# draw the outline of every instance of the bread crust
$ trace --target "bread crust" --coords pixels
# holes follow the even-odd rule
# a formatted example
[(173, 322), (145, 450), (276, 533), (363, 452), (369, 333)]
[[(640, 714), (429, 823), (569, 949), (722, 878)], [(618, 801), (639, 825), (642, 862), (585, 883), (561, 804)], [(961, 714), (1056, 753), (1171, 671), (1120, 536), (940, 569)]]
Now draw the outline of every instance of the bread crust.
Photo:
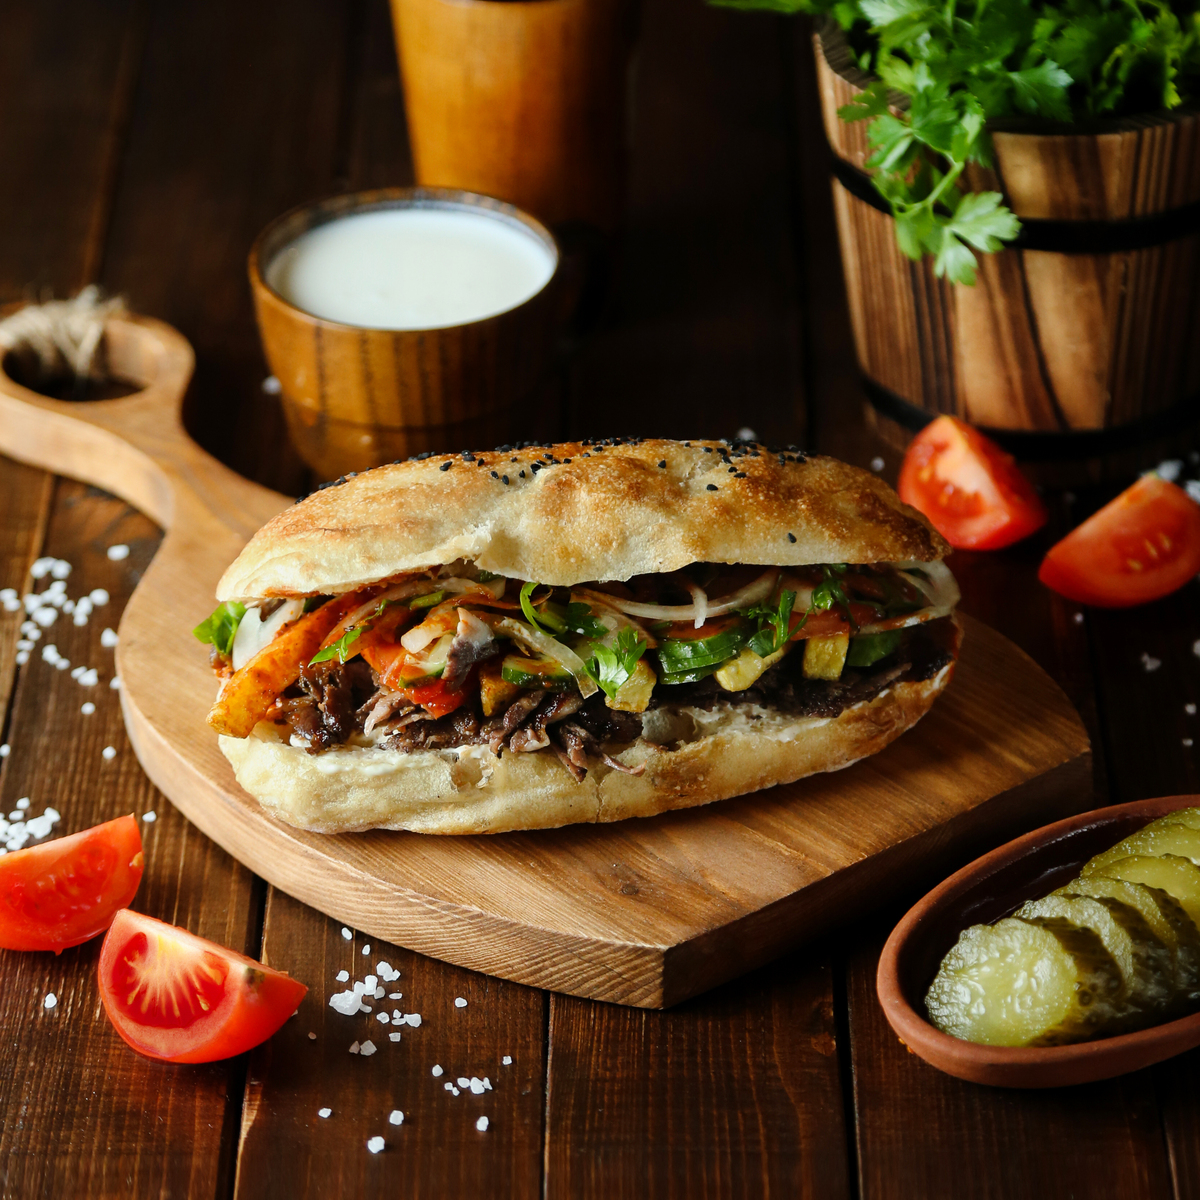
[(271, 736), (270, 727), (247, 739), (219, 738), (240, 785), (273, 817), (301, 829), (332, 834), (379, 828), (448, 835), (480, 834), (555, 827), (582, 822), (609, 822), (698, 806), (845, 767), (879, 751), (921, 719), (950, 681), (953, 661), (930, 680), (899, 683), (829, 719), (790, 716), (751, 706), (732, 706), (696, 717), (695, 737), (670, 748), (639, 740), (618, 757), (628, 765), (646, 764), (641, 776), (626, 775), (597, 762), (577, 784), (551, 752), (494, 754), (486, 747), (407, 753), (378, 749), (341, 748), (314, 755)]
[(789, 566), (834, 562), (932, 561), (950, 550), (924, 517), (905, 505), (878, 476), (833, 459), (745, 444), (652, 440), (560, 444), (471, 455), (443, 455), (381, 467), (327, 486), (283, 512), (258, 531), (222, 577), (217, 590), (218, 600), (344, 592), (404, 572), (467, 559), (496, 574), (559, 586), (669, 572), (697, 561)]

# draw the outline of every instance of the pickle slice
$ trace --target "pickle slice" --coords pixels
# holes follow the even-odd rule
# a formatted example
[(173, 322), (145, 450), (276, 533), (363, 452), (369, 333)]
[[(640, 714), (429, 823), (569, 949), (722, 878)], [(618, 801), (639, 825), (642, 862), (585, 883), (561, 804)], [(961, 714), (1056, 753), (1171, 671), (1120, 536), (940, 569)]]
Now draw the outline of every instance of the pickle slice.
[(1027, 903), (1017, 910), (1016, 916), (1027, 919), (1039, 917), (1065, 920), (1096, 932), (1120, 969), (1124, 984), (1121, 999), (1129, 1015), (1165, 1008), (1176, 999), (1174, 963), (1169, 949), (1134, 908), (1117, 900), (1070, 893), (1052, 895)]
[(925, 1000), (932, 1023), (948, 1034), (977, 1043), (1004, 1046), (1052, 1045), (1091, 1038), (1117, 1028), (1124, 1008), (1120, 998), (1124, 989), (1120, 970), (1097, 933), (1062, 919), (1037, 917), (1030, 919), (1009, 917), (989, 926), (979, 925), (968, 928), (944, 958)]
[(1200, 808), (1193, 807), (1174, 811), (1148, 825), (1144, 829), (1153, 829), (1168, 824), (1182, 824), (1195, 829), (1200, 829)]
[(1180, 996), (1194, 998), (1200, 985), (1200, 931), (1186, 912), (1170, 894), (1160, 888), (1116, 878), (1105, 873), (1077, 878), (1053, 894), (1073, 894), (1118, 900), (1136, 910), (1154, 933), (1171, 951), (1174, 966), (1175, 988)]
[(1136, 855), (1160, 856), (1166, 854), (1180, 855), (1200, 864), (1200, 829), (1193, 828), (1176, 821), (1172, 820), (1155, 823), (1126, 838), (1108, 851), (1094, 857), (1085, 867), (1083, 873), (1088, 875), (1121, 858)]
[(1171, 854), (1157, 856), (1143, 855), (1130, 856), (1110, 863), (1094, 872), (1091, 862), (1084, 867), (1084, 878), (1096, 873), (1162, 889), (1178, 902), (1196, 926), (1200, 930), (1200, 868), (1186, 858)]

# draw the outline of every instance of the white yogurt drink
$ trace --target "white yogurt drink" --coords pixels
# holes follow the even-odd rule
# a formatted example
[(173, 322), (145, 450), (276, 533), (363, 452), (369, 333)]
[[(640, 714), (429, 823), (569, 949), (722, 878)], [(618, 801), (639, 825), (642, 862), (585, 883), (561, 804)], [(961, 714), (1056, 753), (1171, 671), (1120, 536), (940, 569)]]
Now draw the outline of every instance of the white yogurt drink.
[(534, 233), (505, 218), (462, 207), (429, 208), (401, 207), (368, 210), (343, 216), (305, 232), (279, 252), (268, 265), (265, 281), (291, 304), (315, 316), (351, 326), (389, 330), (422, 330), (465, 324), (512, 309), (542, 290), (554, 273), (557, 257)]

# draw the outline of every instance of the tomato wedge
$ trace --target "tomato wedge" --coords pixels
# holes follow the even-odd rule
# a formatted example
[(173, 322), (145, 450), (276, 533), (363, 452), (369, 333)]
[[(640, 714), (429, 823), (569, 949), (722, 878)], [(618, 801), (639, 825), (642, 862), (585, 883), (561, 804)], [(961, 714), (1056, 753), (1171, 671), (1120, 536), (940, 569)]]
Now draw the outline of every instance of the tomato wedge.
[(1200, 507), (1179, 487), (1154, 474), (1144, 476), (1051, 548), (1039, 569), (1039, 580), (1067, 598), (1099, 607), (1128, 607), (1155, 600), (1175, 591), (1200, 571)]
[(57, 953), (97, 936), (110, 926), (115, 914), (132, 900), (143, 874), (144, 859), (139, 829), (134, 816), (126, 816), (37, 846), (15, 851), (0, 859), (0, 947), (17, 950), (52, 950)]
[(101, 949), (98, 972), (101, 997), (108, 1016), (118, 1033), (133, 1049), (150, 1058), (179, 1063), (209, 1062), (237, 1055), (267, 1040), (293, 1013), (308, 990), (305, 985), (236, 952), (158, 920), (126, 909), (117, 913)]
[(899, 477), (898, 492), (902, 500), (924, 514), (953, 547), (963, 549), (998, 549), (1022, 539), (1045, 524), (1048, 512), (1035, 490), (1019, 470), (1013, 458), (983, 434), (956, 418), (944, 416), (935, 419), (915, 436), (906, 453)]

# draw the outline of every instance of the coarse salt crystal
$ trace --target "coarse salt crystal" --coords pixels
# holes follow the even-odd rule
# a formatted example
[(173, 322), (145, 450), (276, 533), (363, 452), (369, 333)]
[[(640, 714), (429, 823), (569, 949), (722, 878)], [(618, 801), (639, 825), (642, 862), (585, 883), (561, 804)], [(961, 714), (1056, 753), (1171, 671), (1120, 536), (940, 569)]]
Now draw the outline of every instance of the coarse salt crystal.
[(84, 715), (93, 715), (96, 710), (95, 703), (88, 701), (83, 704), (80, 711)]
[(323, 1119), (331, 1117), (332, 1109), (328, 1107), (323, 1107), (318, 1110), (318, 1116)]
[(8, 820), (15, 822), (20, 821), (23, 815), (20, 810), (16, 810), (8, 814)]
[(422, 1016), (418, 1013), (410, 1013), (405, 1016), (404, 1021), (410, 1026), (416, 1028), (421, 1026), (422, 1022)]
[(16, 803), (16, 809), (20, 811), (27, 810), (30, 806), (30, 799), (27, 797), (19, 799)]
[(19, 598), (16, 590), (10, 587), (6, 588), (0, 589), (0, 601), (5, 601)]
[(64, 560), (56, 559), (50, 569), (50, 573), (53, 579), (57, 581), (65, 580), (71, 573), (72, 567), (70, 563)]
[(487, 1131), (489, 1127), (489, 1118), (486, 1116), (482, 1116), (477, 1119), (475, 1125), (476, 1129), (481, 1132)]
[(374, 991), (373, 995), (375, 999), (382, 999), (385, 995), (385, 989), (381, 986), (377, 986)]
[(1152, 672), (1158, 669), (1161, 665), (1161, 660), (1150, 655), (1149, 653), (1144, 651), (1141, 656), (1141, 662), (1146, 672)]
[(403, 997), (403, 992), (393, 992), (387, 994), (387, 998), (393, 1000), (397, 1000)]
[(115, 562), (123, 560), (128, 557), (130, 551), (128, 545), (124, 544), (116, 544), (109, 547), (106, 552), (108, 559)]
[(354, 1041), (349, 1049), (349, 1053), (354, 1054), (359, 1054), (361, 1051), (361, 1047), (359, 1041)]
[(366, 1144), (369, 1151), (374, 1154), (380, 1153), (385, 1147), (385, 1140), (379, 1136), (375, 1136), (367, 1140)]
[(18, 612), (22, 608), (20, 601), (15, 598), (7, 598), (0, 602), (6, 612)]
[(7, 758), (11, 752), (11, 746), (6, 743), (1, 745), (0, 746), (0, 758)]
[(466, 999), (462, 997), (456, 997), (454, 1001), (455, 1008), (465, 1008), (468, 1003)]
[(459, 1089), (452, 1084), (449, 1084), (448, 1087), (452, 1094), (456, 1097), (460, 1095)]
[(99, 677), (96, 669), (93, 668), (84, 670), (77, 679), (81, 686), (92, 687), (97, 685)]
[(378, 982), (376, 975), (366, 975), (363, 980), (364, 990), (369, 990), (373, 991), (376, 987)]
[(76, 680), (83, 674), (86, 669), (84, 666), (77, 666), (71, 670), (71, 678)]
[(23, 666), (27, 664), (29, 660), (29, 651), (22, 650), (17, 653), (15, 657), (16, 665)]
[(52, 991), (46, 995), (43, 1003), (46, 1009), (52, 1009), (58, 1004), (58, 998)]
[(365, 1040), (360, 1047), (360, 1054), (363, 1056), (369, 1056), (375, 1053), (377, 1048), (371, 1040)]
[(262, 381), (261, 388), (264, 393), (271, 395), (277, 395), (281, 393), (282, 387), (280, 380), (275, 375), (269, 375)]
[(480, 1095), (485, 1091), (482, 1080), (476, 1077), (471, 1077), (469, 1084), (472, 1094)]
[(513, 1061), (511, 1055), (505, 1055), (502, 1059), (502, 1065), (511, 1065)]
[(51, 607), (43, 606), (35, 609), (32, 614), (32, 618), (37, 624), (43, 628), (47, 628), (54, 623), (58, 614), (57, 609)]
[(1189, 748), (1194, 744), (1192, 738), (1185, 738), (1181, 740), (1184, 747)]
[(876, 472), (879, 472), (883, 470), (885, 466), (885, 462), (882, 457), (876, 456), (871, 461), (870, 465), (872, 470)]
[(117, 646), (119, 638), (116, 632), (110, 628), (106, 627), (101, 634), (101, 645), (106, 648), (113, 648)]
[(470, 1080), (465, 1077), (459, 1077), (456, 1081), (459, 1088), (466, 1089), (470, 1088)]
[(1187, 703), (1184, 707), (1185, 713), (1188, 715), (1195, 715), (1197, 711), (1197, 705), (1194, 703)]
[(109, 684), (110, 689), (115, 690), (119, 690), (122, 685), (119, 675), (114, 675)]
[(482, 1081), (485, 1090), (493, 1090), (490, 1078), (485, 1076)]
[(341, 930), (341, 936), (346, 940), (351, 940), (353, 936), (352, 931), (348, 928), (343, 926)]
[(388, 1034), (390, 1041), (395, 1042), (399, 1042), (401, 1039), (401, 1032), (395, 1031)]
[(308, 1039), (315, 1041), (317, 1037), (317, 1033), (309, 1031), (308, 1035)]
[(89, 594), (88, 598), (94, 606), (102, 606), (107, 604), (110, 598), (109, 594), (104, 588), (95, 588)]
[(445, 1090), (452, 1092), (456, 1091), (455, 1090), (453, 1082), (448, 1081), (443, 1084)]
[(30, 650), (34, 649), (35, 644), (32, 640), (26, 639), (19, 639), (16, 644), (17, 650)]
[(70, 665), (70, 660), (61, 657), (55, 665), (58, 670), (66, 670)]
[(106, 760), (111, 760), (116, 757), (117, 752), (115, 748), (111, 745), (103, 748), (102, 753), (102, 758)]
[(144, 823), (150, 824), (155, 822), (157, 818), (156, 812), (154, 810), (150, 810), (143, 814), (142, 819)]
[(360, 995), (353, 991), (346, 991), (331, 996), (328, 1005), (343, 1015), (355, 1015), (360, 1009)]
[(370, 951), (370, 944), (365, 944), (362, 948), (361, 953), (365, 956), (369, 955)]
[(404, 1120), (404, 1113), (400, 1110), (393, 1110), (389, 1115), (389, 1123), (395, 1126), (398, 1126), (402, 1124)]
[(391, 1018), (387, 1012), (382, 1011), (376, 1014), (376, 1018), (380, 1023), (387, 1024), (391, 1023)]
[(345, 982), (349, 980), (349, 972), (343, 969), (336, 974), (336, 980), (340, 982)]
[(440, 1077), (443, 1073), (443, 1068), (439, 1065), (435, 1064), (431, 1070), (431, 1074), (435, 1077)]

